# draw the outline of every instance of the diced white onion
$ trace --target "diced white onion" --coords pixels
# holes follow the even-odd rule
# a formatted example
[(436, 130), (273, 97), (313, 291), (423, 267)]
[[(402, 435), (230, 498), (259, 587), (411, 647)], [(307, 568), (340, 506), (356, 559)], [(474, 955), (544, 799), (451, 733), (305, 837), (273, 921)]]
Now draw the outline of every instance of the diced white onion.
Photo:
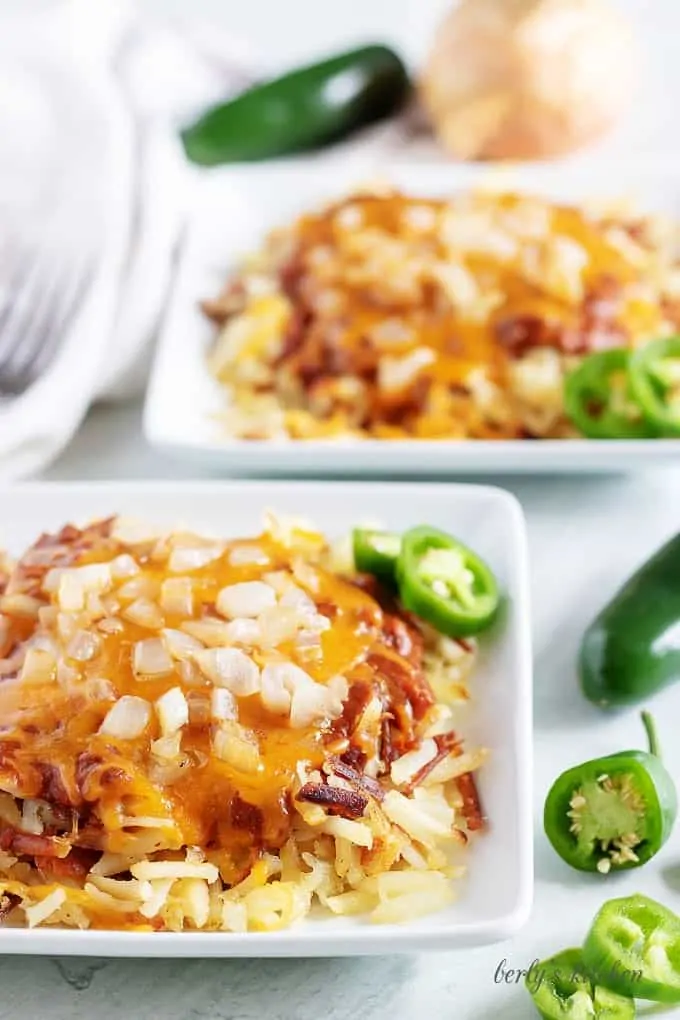
[(85, 597), (88, 592), (104, 592), (110, 588), (112, 581), (110, 564), (89, 564), (79, 567), (64, 569), (59, 579), (58, 596), (58, 602), (62, 610), (69, 612), (80, 612), (85, 606)]
[(165, 613), (186, 617), (191, 617), (193, 613), (194, 600), (193, 595), (193, 586), (190, 578), (183, 577), (169, 578), (162, 583), (160, 594), (160, 605)]
[(164, 617), (156, 603), (142, 597), (137, 599), (133, 602), (122, 612), (122, 616), (129, 621), (139, 626), (152, 630), (158, 630), (162, 628), (164, 624)]
[(211, 693), (211, 718), (216, 721), (230, 719), (235, 721), (238, 717), (238, 709), (236, 700), (231, 691), (223, 687), (215, 687)]
[(150, 544), (156, 541), (160, 535), (158, 528), (151, 527), (148, 522), (135, 519), (131, 517), (118, 517), (114, 523), (111, 536), (123, 544), (133, 546)]
[(260, 770), (261, 762), (257, 739), (252, 731), (246, 729), (237, 722), (230, 720), (223, 720), (217, 728), (213, 736), (213, 749), (216, 756), (234, 768), (245, 773), (251, 774)]
[(301, 728), (307, 726), (316, 721), (320, 721), (329, 716), (329, 692), (325, 686), (312, 682), (295, 685), (292, 694), (290, 716), (290, 723), (293, 728)]
[(100, 640), (95, 633), (85, 630), (78, 630), (71, 639), (68, 645), (66, 653), (68, 657), (78, 662), (88, 662), (95, 658), (100, 649)]
[(316, 605), (309, 595), (303, 589), (292, 583), (285, 588), (280, 598), (280, 605), (296, 609), (300, 618), (303, 622), (317, 615)]
[(124, 630), (124, 625), (122, 621), (115, 617), (106, 617), (99, 621), (97, 625), (102, 632), (109, 634), (119, 633)]
[(260, 546), (252, 544), (242, 544), (234, 547), (229, 551), (228, 558), (230, 565), (234, 566), (249, 565), (263, 565), (269, 562), (269, 558), (267, 554)]
[(62, 567), (57, 568), (51, 568), (44, 576), (42, 582), (42, 590), (48, 593), (52, 593), (58, 590), (61, 578), (66, 568)]
[(261, 641), (261, 637), (260, 628), (257, 620), (245, 618), (237, 618), (232, 620), (226, 625), (225, 632), (228, 644), (242, 645), (250, 647), (259, 646)]
[(20, 681), (24, 683), (48, 683), (54, 680), (57, 663), (53, 655), (49, 652), (35, 648), (29, 648), (26, 652), (20, 674)]
[(69, 664), (62, 658), (57, 662), (56, 675), (57, 682), (63, 689), (67, 690), (80, 679), (80, 674), (79, 670)]
[(276, 594), (270, 586), (261, 581), (240, 582), (221, 589), (216, 600), (216, 609), (220, 614), (228, 619), (243, 617), (250, 618), (257, 617), (267, 608), (276, 604)]
[(184, 659), (177, 662), (176, 667), (177, 672), (184, 686), (200, 688), (205, 688), (208, 684), (207, 680), (193, 661)]
[(119, 587), (116, 593), (119, 598), (126, 600), (134, 601), (138, 599), (144, 599), (151, 600), (155, 599), (158, 593), (159, 587), (157, 582), (151, 578), (143, 576), (138, 576), (132, 578)]
[(162, 630), (162, 636), (166, 646), (173, 658), (180, 659), (186, 659), (192, 656), (194, 653), (202, 650), (204, 646), (198, 639), (182, 631), (169, 628)]
[(173, 761), (179, 758), (181, 754), (181, 733), (179, 730), (169, 735), (160, 738), (152, 742), (150, 748), (151, 752), (155, 757), (165, 761)]
[(291, 666), (286, 663), (274, 663), (265, 665), (261, 675), (261, 699), (266, 708), (272, 713), (282, 715), (289, 715), (291, 702), (291, 694), (286, 680)]
[(124, 580), (134, 576), (140, 572), (140, 568), (134, 558), (129, 554), (125, 553), (118, 556), (110, 562), (110, 566), (112, 577), (116, 580)]
[(89, 701), (110, 701), (115, 700), (117, 696), (117, 692), (110, 680), (99, 677), (94, 677), (87, 680), (85, 684), (85, 692)]
[(125, 695), (119, 699), (107, 714), (100, 727), (100, 732), (121, 739), (134, 739), (143, 733), (151, 720), (151, 705), (144, 699), (135, 696)]
[(156, 711), (163, 736), (169, 736), (187, 724), (189, 720), (189, 715), (187, 701), (180, 687), (173, 687), (155, 701)]
[(276, 714), (289, 715), (291, 724), (294, 728), (303, 727), (317, 720), (336, 717), (341, 713), (343, 701), (347, 696), (347, 683), (344, 677), (335, 677), (328, 685), (318, 684), (300, 667), (292, 663), (267, 663), (262, 672), (262, 700), (265, 707)]
[(145, 677), (154, 678), (172, 673), (174, 666), (173, 661), (161, 638), (150, 638), (138, 642), (134, 645), (133, 660), (133, 669), (138, 679)]
[(274, 648), (286, 642), (293, 641), (297, 634), (299, 620), (297, 610), (292, 607), (286, 607), (274, 605), (266, 609), (258, 615), (257, 621), (260, 633), (260, 643), (263, 648)]
[(240, 696), (248, 696), (257, 692), (260, 688), (260, 670), (253, 660), (239, 649), (229, 648), (208, 649), (195, 653), (194, 659), (202, 672), (214, 685), (227, 688), (234, 694)]
[(262, 576), (262, 580), (273, 588), (277, 595), (282, 596), (289, 586), (293, 585), (292, 576), (287, 571), (279, 570), (266, 573)]
[(214, 618), (205, 618), (207, 619), (183, 621), (180, 625), (181, 631), (194, 637), (208, 647), (223, 647), (231, 643), (229, 635), (228, 625), (222, 620)]
[(177, 547), (172, 550), (168, 562), (168, 569), (174, 573), (183, 573), (201, 569), (221, 556), (223, 552), (223, 546), (215, 544), (210, 544), (191, 547)]

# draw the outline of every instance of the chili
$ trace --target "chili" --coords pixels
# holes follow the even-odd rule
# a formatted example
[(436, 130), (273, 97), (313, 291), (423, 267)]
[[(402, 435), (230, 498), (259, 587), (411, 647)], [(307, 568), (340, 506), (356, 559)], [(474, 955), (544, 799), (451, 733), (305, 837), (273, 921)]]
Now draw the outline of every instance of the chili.
[(651, 342), (640, 348), (631, 355), (629, 366), (629, 375), (631, 392), (648, 424), (665, 436), (680, 436), (680, 335)]
[(632, 1020), (636, 1014), (633, 998), (623, 996), (597, 983), (588, 975), (580, 949), (567, 949), (540, 963), (532, 964), (526, 975), (525, 984), (540, 1015), (546, 1020)]
[(433, 527), (422, 526), (409, 530), (404, 534), (396, 568), (400, 599), (404, 607), (445, 635), (456, 638), (476, 634), (490, 626), (499, 608), (498, 587), (493, 573), (483, 560), (455, 538)]
[(680, 918), (666, 907), (643, 895), (638, 894), (623, 898), (611, 900), (604, 904), (596, 916), (584, 943), (583, 956), (585, 964), (595, 980), (606, 981), (608, 987), (619, 994), (666, 1003), (680, 1003)]
[(640, 408), (631, 396), (628, 370), (630, 355), (626, 349), (614, 349), (594, 353), (584, 359), (577, 368), (566, 377), (564, 388), (564, 400), (566, 413), (578, 430), (589, 438), (604, 439), (648, 438), (656, 435), (656, 429), (645, 419)]
[(677, 813), (676, 789), (672, 778), (661, 762), (654, 723), (648, 713), (642, 713), (649, 740), (650, 751), (630, 750), (587, 761), (564, 772), (550, 788), (544, 807), (544, 830), (554, 849), (565, 862), (577, 870), (607, 873), (641, 866), (654, 857), (671, 835)]

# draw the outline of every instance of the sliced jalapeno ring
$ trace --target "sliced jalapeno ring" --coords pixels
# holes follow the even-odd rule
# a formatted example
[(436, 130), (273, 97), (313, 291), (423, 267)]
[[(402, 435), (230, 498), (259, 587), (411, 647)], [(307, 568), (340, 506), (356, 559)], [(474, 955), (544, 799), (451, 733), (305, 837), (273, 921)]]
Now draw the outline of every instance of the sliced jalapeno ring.
[(643, 415), (641, 408), (632, 394), (632, 386), (629, 381), (628, 370), (630, 355), (625, 348), (598, 352), (587, 356), (576, 369), (567, 376), (564, 386), (564, 400), (566, 413), (576, 427), (586, 437), (596, 439), (650, 438), (657, 434), (657, 430)]
[(664, 906), (645, 896), (638, 894), (606, 902), (596, 916), (584, 943), (583, 954), (585, 965), (596, 981), (606, 982), (607, 986), (620, 994), (657, 1002), (680, 1003), (680, 918)]
[(372, 574), (377, 577), (387, 580), (393, 580), (397, 561), (401, 548), (402, 540), (400, 535), (392, 532), (370, 529), (353, 529), (352, 538), (355, 567), (359, 572)]
[(425, 526), (412, 529), (404, 534), (396, 569), (400, 598), (404, 607), (445, 635), (456, 637), (470, 636), (487, 628), (495, 617), (499, 603), (498, 587), (493, 573), (483, 560), (455, 538), (437, 529)]
[(554, 849), (565, 862), (577, 870), (607, 873), (642, 866), (660, 850), (671, 834), (677, 816), (677, 796), (674, 782), (661, 760), (653, 721), (647, 712), (642, 715), (649, 739), (650, 751), (630, 750), (591, 760), (566, 771), (553, 783), (546, 799), (544, 813), (544, 830)]
[(633, 1020), (636, 1014), (634, 999), (619, 995), (598, 984), (588, 975), (581, 951), (577, 949), (567, 949), (544, 961), (532, 964), (526, 975), (525, 984), (540, 1015), (546, 1020)]
[(658, 429), (665, 436), (680, 436), (680, 335), (650, 342), (636, 351), (631, 356), (629, 367), (630, 388), (644, 416), (650, 425)]

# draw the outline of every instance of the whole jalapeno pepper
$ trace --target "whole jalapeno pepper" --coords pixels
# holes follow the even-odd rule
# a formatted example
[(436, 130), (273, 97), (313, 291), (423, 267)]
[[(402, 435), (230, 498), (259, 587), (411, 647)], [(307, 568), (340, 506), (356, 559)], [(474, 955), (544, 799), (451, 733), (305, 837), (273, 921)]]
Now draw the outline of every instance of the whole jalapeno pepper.
[(578, 870), (604, 873), (638, 867), (650, 860), (661, 848), (670, 836), (677, 814), (677, 795), (673, 780), (661, 761), (653, 721), (647, 712), (642, 717), (649, 739), (650, 751), (631, 750), (588, 761), (564, 772), (553, 784), (546, 799), (544, 813), (544, 830), (553, 847), (566, 863)]
[(585, 632), (580, 647), (578, 669), (582, 690), (588, 699), (603, 707), (619, 707), (642, 701), (680, 678), (680, 536), (677, 535), (644, 563), (597, 616)]

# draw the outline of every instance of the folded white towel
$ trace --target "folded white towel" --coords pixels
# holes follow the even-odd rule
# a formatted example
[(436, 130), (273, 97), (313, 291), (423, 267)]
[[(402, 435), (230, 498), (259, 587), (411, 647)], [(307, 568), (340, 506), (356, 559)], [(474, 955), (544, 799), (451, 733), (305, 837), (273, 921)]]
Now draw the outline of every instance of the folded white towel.
[[(4, 139), (0, 172), (0, 311), (11, 303), (20, 274), (11, 276), (22, 252), (33, 260), (49, 241), (55, 269), (86, 251), (93, 271), (54, 362), (23, 395), (0, 402), (0, 478), (14, 478), (37, 471), (55, 457), (68, 442), (95, 398), (130, 395), (139, 386), (151, 339), (161, 312), (194, 175), (183, 159), (174, 127), (206, 104), (250, 83), (256, 63), (242, 45), (194, 22), (154, 25), (117, 0), (70, 0), (31, 19), (19, 16), (4, 26), (0, 46), (0, 135)], [(58, 212), (61, 233), (51, 226)]]

